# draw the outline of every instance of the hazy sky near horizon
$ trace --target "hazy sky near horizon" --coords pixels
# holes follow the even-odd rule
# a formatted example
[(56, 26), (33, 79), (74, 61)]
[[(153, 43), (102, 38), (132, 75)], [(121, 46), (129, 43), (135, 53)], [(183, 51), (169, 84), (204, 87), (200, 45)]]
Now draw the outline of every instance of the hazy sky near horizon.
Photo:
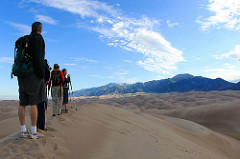
[(31, 32), (31, 24), (35, 21), (39, 21), (43, 23), (43, 35), (46, 45), (46, 56), (52, 67), (54, 63), (59, 63), (61, 68), (67, 68), (72, 77), (73, 86), (75, 90), (85, 88), (104, 85), (112, 82), (121, 83), (128, 83), (141, 82), (159, 79), (168, 78), (180, 73), (190, 73), (194, 75), (199, 75), (211, 78), (215, 78), (220, 77), (228, 81), (240, 79), (240, 64), (238, 60), (240, 56), (240, 0), (141, 0), (34, 0), (0, 0), (0, 60), (1, 82), (0, 96), (18, 96), (18, 87), (16, 78), (10, 79), (11, 68), (13, 61), (14, 42), (20, 37)]

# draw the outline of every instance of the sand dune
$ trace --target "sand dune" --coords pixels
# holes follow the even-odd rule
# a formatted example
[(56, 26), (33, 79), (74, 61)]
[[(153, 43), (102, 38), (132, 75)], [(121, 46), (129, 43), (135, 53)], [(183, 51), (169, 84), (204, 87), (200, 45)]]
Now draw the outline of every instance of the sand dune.
[[(17, 100), (4, 100), (0, 101), (0, 138), (0, 139), (9, 135), (10, 134), (17, 132), (19, 129), (18, 111), (18, 107), (19, 101)], [(29, 116), (30, 108), (31, 107), (26, 107), (26, 121), (29, 126), (30, 120), (29, 122), (30, 114)], [(52, 116), (51, 115), (51, 107), (48, 108), (50, 108), (48, 112), (48, 117)], [(51, 102), (49, 102), (49, 107), (51, 104)]]
[(7, 119), (9, 119), (17, 116), (17, 109), (19, 102), (18, 100), (2, 100), (4, 101), (0, 101), (0, 121)]
[(132, 111), (136, 113), (146, 113), (159, 117), (162, 115), (175, 117), (189, 120), (198, 123), (211, 129), (234, 137), (240, 139), (240, 123), (239, 125), (240, 117), (240, 91), (213, 91), (211, 92), (197, 92), (177, 93), (155, 94), (150, 94), (134, 95), (126, 97), (118, 98), (114, 98), (114, 97), (102, 100), (101, 98), (85, 99), (80, 100), (81, 103), (92, 103), (92, 102), (105, 104), (112, 105), (119, 107), (125, 108)]
[(238, 159), (240, 155), (240, 142), (236, 139), (219, 134), (195, 123), (181, 119), (163, 116), (158, 118), (145, 114), (137, 114), (127, 110), (107, 105), (91, 103), (93, 104), (78, 104), (79, 110), (75, 113), (72, 109), (70, 113), (50, 120), (49, 129), (44, 138), (38, 140), (22, 139), (18, 138), (19, 133), (0, 139), (0, 158), (60, 158), (107, 159), (181, 159)]
[(172, 111), (168, 113), (165, 113), (165, 115), (181, 118), (193, 121), (208, 127), (216, 131), (236, 137), (240, 138), (240, 124), (239, 126), (240, 117), (239, 112), (240, 114), (240, 100), (234, 102), (220, 103), (212, 104), (204, 106), (192, 108), (188, 108), (176, 110)]

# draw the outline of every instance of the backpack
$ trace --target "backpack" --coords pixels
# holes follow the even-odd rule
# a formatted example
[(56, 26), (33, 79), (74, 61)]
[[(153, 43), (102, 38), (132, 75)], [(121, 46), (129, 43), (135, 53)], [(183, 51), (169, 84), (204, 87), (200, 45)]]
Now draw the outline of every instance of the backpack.
[(65, 78), (65, 79), (63, 83), (63, 88), (68, 89), (69, 89), (70, 77), (69, 77)]
[(49, 82), (50, 80), (50, 76), (51, 72), (50, 74), (51, 68), (52, 67), (50, 67), (47, 59), (44, 60), (45, 66), (45, 82)]
[(59, 86), (61, 82), (60, 75), (60, 71), (53, 71), (52, 74), (53, 72), (52, 77), (52, 86)]
[(14, 74), (14, 76), (16, 76), (20, 77), (24, 77), (28, 76), (34, 72), (33, 59), (32, 55), (31, 57), (30, 45), (29, 44), (31, 39), (30, 35), (26, 35), (26, 36), (21, 37), (15, 42), (14, 57), (14, 63), (12, 67), (12, 79)]

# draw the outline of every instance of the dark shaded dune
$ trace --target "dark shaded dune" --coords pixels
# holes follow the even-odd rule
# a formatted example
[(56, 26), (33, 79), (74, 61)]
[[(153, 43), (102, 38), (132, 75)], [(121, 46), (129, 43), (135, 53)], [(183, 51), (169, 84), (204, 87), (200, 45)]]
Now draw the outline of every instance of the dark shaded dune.
[(165, 115), (190, 120), (205, 126), (219, 132), (237, 137), (240, 137), (240, 128), (239, 124), (240, 118), (240, 100), (233, 102), (229, 102), (213, 104), (208, 105), (194, 108), (187, 108), (183, 109), (175, 110), (171, 112), (166, 112)]

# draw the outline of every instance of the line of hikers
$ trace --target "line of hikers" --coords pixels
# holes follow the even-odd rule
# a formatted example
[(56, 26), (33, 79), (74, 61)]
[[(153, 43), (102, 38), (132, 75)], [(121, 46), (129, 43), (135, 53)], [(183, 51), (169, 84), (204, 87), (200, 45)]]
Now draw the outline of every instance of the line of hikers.
[[(51, 90), (53, 107), (52, 108), (53, 112), (52, 116), (60, 115), (62, 112), (62, 107), (64, 104), (64, 112), (68, 112), (67, 105), (68, 107), (68, 100), (69, 82), (71, 85), (70, 76), (71, 75), (67, 75), (67, 69), (59, 70), (59, 65), (57, 64), (54, 65), (54, 69), (52, 72), (50, 67), (45, 57), (45, 44), (44, 40), (42, 36), (42, 23), (38, 22), (32, 23), (32, 31), (30, 35), (27, 35), (18, 39), (15, 44), (14, 63), (12, 67), (12, 76), (17, 76), (19, 88), (19, 103), (18, 114), (20, 123), (21, 133), (20, 137), (24, 138), (37, 139), (44, 136), (37, 131), (41, 132), (46, 131), (46, 120), (47, 100), (48, 100), (47, 96)], [(31, 107), (30, 111), (31, 121), (31, 130), (32, 131), (28, 132), (25, 125), (25, 109), (29, 104)]]
[[(68, 113), (68, 100), (69, 84), (71, 84), (70, 74), (67, 75), (67, 70), (66, 68), (62, 69), (62, 71), (59, 70), (60, 66), (58, 64), (54, 64), (54, 69), (51, 73), (51, 68), (49, 65), (47, 60), (45, 58), (45, 82), (46, 86), (45, 90), (46, 96), (49, 95), (50, 90), (51, 90), (52, 100), (53, 105), (52, 110), (52, 115), (53, 117), (57, 115), (59, 115), (63, 113)], [(43, 101), (37, 105), (38, 111), (37, 130), (41, 132), (43, 132), (47, 130), (46, 125), (46, 114), (48, 101)]]
[[(64, 68), (61, 72), (59, 69), (59, 65), (57, 64), (54, 65), (54, 69), (51, 73), (50, 79), (48, 83), (48, 89), (49, 91), (50, 89), (52, 84), (52, 92), (53, 110), (53, 114), (52, 116), (60, 115), (62, 112), (62, 105), (66, 106), (65, 107), (65, 113), (69, 112), (68, 111), (67, 107), (68, 103), (68, 94), (70, 79), (71, 75), (69, 74), (66, 78), (67, 73), (67, 69)], [(49, 92), (48, 90), (48, 96), (49, 94)]]

